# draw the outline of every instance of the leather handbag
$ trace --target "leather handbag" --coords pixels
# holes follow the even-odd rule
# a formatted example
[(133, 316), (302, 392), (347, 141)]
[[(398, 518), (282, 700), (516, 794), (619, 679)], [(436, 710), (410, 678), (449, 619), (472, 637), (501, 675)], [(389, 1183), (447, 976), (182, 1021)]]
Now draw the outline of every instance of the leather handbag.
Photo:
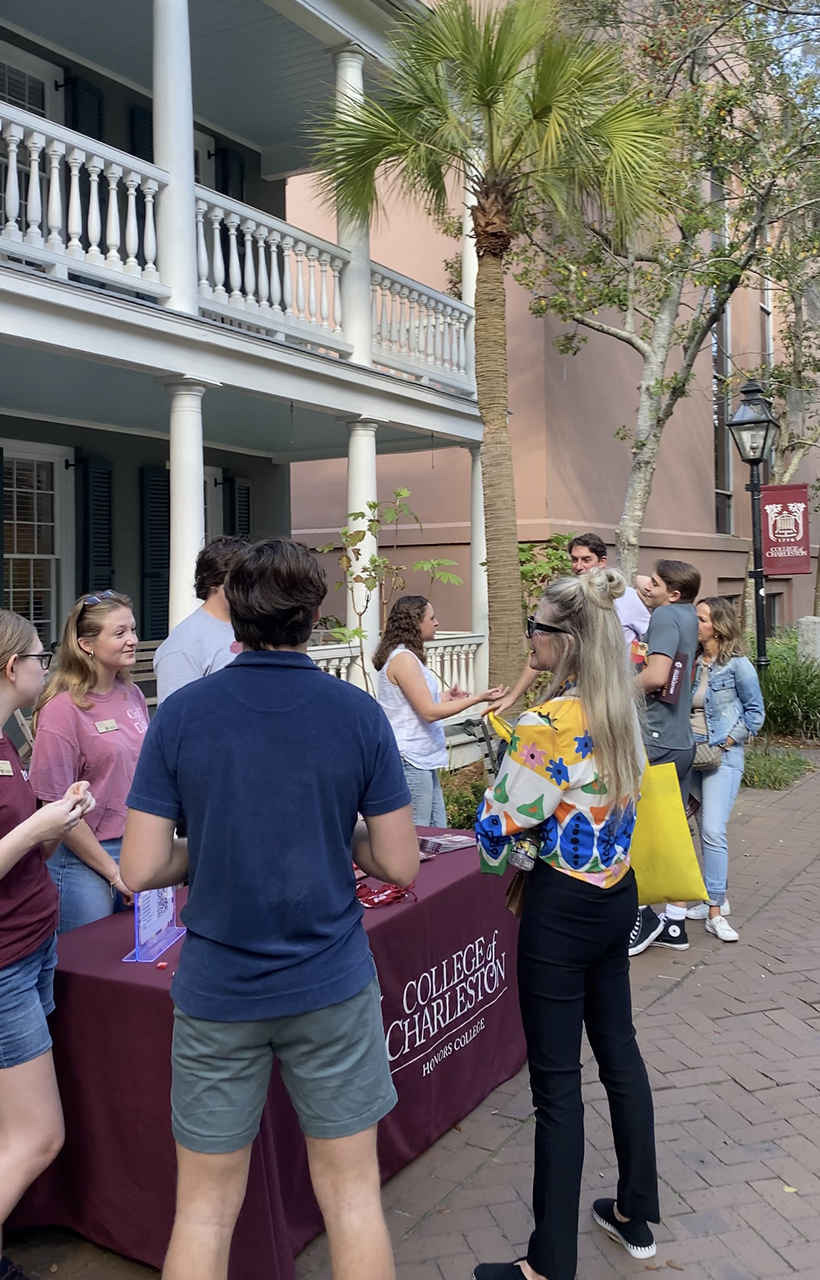
[(711, 745), (707, 742), (697, 742), (696, 747), (693, 768), (697, 770), (710, 770), (718, 768), (723, 757), (723, 748), (718, 745)]
[(518, 869), (508, 885), (505, 894), (505, 906), (516, 918), (520, 918), (523, 913), (527, 883), (527, 872)]

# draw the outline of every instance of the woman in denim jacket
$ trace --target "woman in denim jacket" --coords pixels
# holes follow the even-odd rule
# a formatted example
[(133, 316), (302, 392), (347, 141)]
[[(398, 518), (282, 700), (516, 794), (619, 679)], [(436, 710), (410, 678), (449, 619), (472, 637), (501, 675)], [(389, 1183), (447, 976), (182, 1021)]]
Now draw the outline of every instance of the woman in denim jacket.
[(693, 684), (692, 724), (695, 740), (723, 748), (719, 767), (694, 771), (691, 797), (701, 803), (696, 815), (700, 830), (708, 903), (693, 907), (686, 913), (689, 919), (705, 919), (705, 929), (724, 942), (738, 941), (740, 935), (728, 924), (729, 904), (726, 898), (728, 867), (727, 825), (741, 783), (744, 767), (744, 742), (759, 731), (764, 721), (764, 706), (757, 674), (750, 661), (743, 655), (739, 623), (731, 603), (723, 597), (706, 597), (697, 605), (700, 643)]

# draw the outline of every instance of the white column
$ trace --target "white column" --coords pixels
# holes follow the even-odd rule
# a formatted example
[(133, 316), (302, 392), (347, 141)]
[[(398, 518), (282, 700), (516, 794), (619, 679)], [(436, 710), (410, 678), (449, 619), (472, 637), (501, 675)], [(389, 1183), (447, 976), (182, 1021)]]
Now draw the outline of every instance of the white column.
[[(368, 513), (367, 503), (377, 501), (377, 469), (376, 438), (377, 424), (373, 422), (358, 422), (349, 425), (347, 488), (347, 513), (358, 512)], [(380, 604), (378, 589), (372, 594), (361, 622), (367, 637), (363, 645), (368, 659), (378, 645), (380, 629)], [(366, 594), (361, 586), (355, 586), (353, 600), (348, 590), (346, 626), (354, 628), (360, 625), (354, 604), (361, 608)], [(373, 535), (367, 532), (358, 549), (362, 552), (358, 564), (365, 563), (378, 552), (378, 541)], [(362, 673), (354, 665), (352, 672), (355, 684), (365, 684)], [(347, 520), (346, 524), (352, 528), (361, 528), (364, 522)]]
[[(365, 225), (350, 223), (337, 212), (337, 243), (351, 253), (351, 260), (342, 271), (341, 284), (344, 338), (353, 345), (352, 359), (359, 364), (368, 365), (372, 363), (371, 312), (371, 272), (369, 228)], [(359, 49), (351, 46), (337, 51), (334, 55), (336, 74), (336, 97), (337, 105), (347, 98), (359, 101), (364, 97), (363, 71), (364, 55)]]
[(171, 399), (170, 420), (170, 560), (169, 583), (169, 626), (173, 627), (191, 613), (197, 605), (193, 584), (195, 560), (204, 543), (204, 481), (202, 399), (209, 386), (219, 385), (183, 375), (162, 380)]
[(160, 278), (173, 291), (167, 306), (178, 311), (196, 315), (198, 307), (192, 82), (188, 5), (187, 0), (153, 0), (153, 126), (154, 162), (169, 172), (169, 182), (157, 202), (157, 232)]
[[(478, 265), (475, 237), (473, 233), (472, 208), (476, 202), (475, 194), (465, 186), (462, 231), (462, 277), (461, 298), (464, 303), (474, 308)], [(466, 363), (465, 372), (471, 380), (475, 377), (474, 321), (471, 317), (467, 322), (464, 338), (466, 355)]]
[(471, 576), (471, 630), (483, 636), (485, 640), (476, 655), (475, 678), (477, 692), (487, 688), (489, 669), (489, 618), (483, 483), (479, 446), (470, 446), (471, 464), (471, 543), (470, 554)]
[(462, 272), (461, 301), (474, 308), (478, 263), (475, 238), (473, 231), (472, 208), (476, 202), (475, 194), (465, 186), (462, 222)]

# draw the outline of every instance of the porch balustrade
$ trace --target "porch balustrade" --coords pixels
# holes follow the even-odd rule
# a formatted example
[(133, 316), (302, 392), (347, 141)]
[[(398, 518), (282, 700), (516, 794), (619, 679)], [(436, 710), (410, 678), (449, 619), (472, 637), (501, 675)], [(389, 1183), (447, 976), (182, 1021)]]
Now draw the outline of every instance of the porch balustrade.
[[(174, 245), (158, 244), (156, 210), (170, 177), (163, 169), (15, 107), (0, 102), (0, 260), (32, 266), (52, 276), (126, 291), (154, 301), (167, 302), (172, 291), (161, 279), (162, 263), (173, 261)], [(352, 253), (257, 209), (200, 186), (195, 186), (195, 206), (199, 313), (224, 324), (336, 357), (350, 358), (354, 348), (346, 331), (341, 282)], [(369, 317), (373, 364), (407, 379), (471, 394), (474, 388), (472, 307), (376, 264), (371, 269), (371, 313)]]
[(373, 359), (375, 364), (421, 381), (462, 389), (472, 384), (472, 329), (473, 309), (451, 296), (425, 288), (416, 281), (374, 263), (371, 274), (371, 326)]
[[(426, 645), (428, 664), (445, 689), (456, 686), (471, 693), (476, 692), (476, 655), (486, 640), (482, 635), (468, 632), (442, 632)], [(339, 644), (324, 644), (309, 647), (308, 654), (322, 670), (342, 679), (351, 679), (351, 666), (359, 653), (355, 644)]]
[(274, 217), (198, 186), (196, 190), (197, 246), (200, 308), (203, 313), (241, 328), (271, 333), (276, 338), (338, 353), (348, 353), (351, 347), (345, 342), (340, 275), (351, 254), (315, 236), (311, 236)]
[(25, 111), (0, 102), (2, 200), (0, 211), (0, 256), (43, 269), (52, 276), (88, 278), (160, 301), (169, 295), (158, 273), (155, 204), (168, 180), (168, 174), (157, 167)]

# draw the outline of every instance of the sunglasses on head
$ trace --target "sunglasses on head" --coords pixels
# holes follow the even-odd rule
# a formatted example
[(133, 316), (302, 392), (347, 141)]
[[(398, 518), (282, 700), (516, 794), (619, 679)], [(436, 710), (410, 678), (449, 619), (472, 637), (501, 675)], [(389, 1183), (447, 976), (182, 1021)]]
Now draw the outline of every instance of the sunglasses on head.
[(116, 594), (113, 590), (106, 590), (99, 593), (86, 596), (83, 600), (82, 607), (79, 613), (82, 613), (87, 607), (91, 607), (99, 604), (104, 600), (114, 598)]
[(533, 617), (528, 617), (526, 625), (528, 638), (532, 638), (533, 634), (537, 632), (548, 634), (568, 634), (567, 629), (537, 622)]

